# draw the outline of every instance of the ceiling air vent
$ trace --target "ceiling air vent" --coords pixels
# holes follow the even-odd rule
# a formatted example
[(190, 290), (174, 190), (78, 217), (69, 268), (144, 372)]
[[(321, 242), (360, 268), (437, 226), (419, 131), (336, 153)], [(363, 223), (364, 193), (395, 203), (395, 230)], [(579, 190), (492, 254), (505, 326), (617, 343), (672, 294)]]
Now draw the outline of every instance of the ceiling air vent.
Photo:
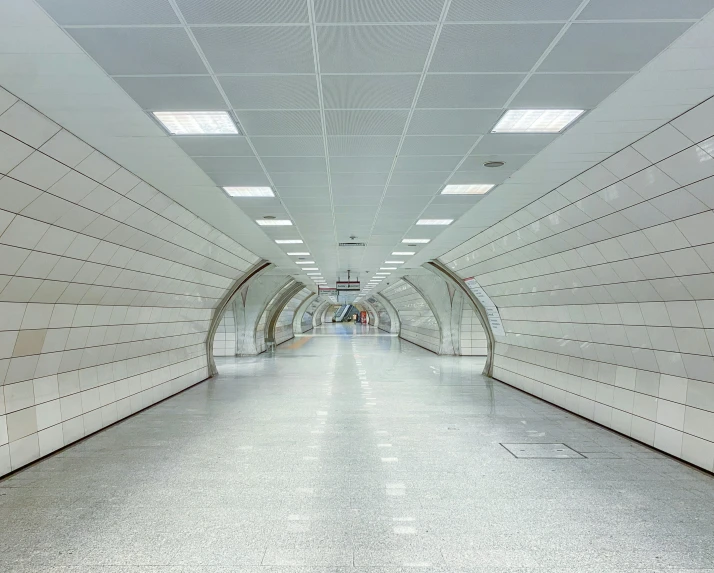
[(340, 247), (365, 247), (366, 245), (365, 243), (359, 242), (342, 242), (338, 243), (339, 248)]

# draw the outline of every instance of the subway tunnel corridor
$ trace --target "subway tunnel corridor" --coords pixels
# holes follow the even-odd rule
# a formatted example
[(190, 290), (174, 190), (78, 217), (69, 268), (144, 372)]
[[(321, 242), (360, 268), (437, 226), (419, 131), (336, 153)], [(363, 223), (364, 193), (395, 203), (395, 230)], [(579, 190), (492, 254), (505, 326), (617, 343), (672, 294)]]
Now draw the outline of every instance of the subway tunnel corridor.
[(481, 374), (485, 358), (438, 356), (371, 326), (329, 323), (257, 357), (219, 357), (219, 375), (57, 453), (0, 482), (0, 571), (33, 573), (158, 572), (368, 572), (393, 573), (407, 571), (538, 572), (711, 571), (714, 491), (710, 477), (665, 455)]

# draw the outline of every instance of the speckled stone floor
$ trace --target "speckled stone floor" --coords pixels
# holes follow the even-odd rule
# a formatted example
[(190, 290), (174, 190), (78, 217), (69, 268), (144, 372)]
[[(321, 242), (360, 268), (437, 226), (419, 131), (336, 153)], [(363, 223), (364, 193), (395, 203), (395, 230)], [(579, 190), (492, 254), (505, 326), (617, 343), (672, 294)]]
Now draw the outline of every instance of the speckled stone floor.
[(0, 572), (265, 573), (400, 573), (418, 568), (426, 572), (559, 572), (714, 571), (714, 479), (638, 444), (481, 375), (484, 359), (440, 357), (372, 328), (334, 324), (280, 346), (274, 355), (220, 360), (220, 375), (0, 482)]

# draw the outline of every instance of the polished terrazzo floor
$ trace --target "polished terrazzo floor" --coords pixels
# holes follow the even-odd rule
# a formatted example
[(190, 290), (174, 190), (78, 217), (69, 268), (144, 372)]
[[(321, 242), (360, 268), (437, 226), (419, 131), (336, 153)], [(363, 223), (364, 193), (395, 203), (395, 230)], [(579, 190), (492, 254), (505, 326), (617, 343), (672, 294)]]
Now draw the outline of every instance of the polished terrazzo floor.
[(7, 572), (276, 573), (329, 572), (400, 573), (418, 568), (426, 572), (543, 572), (714, 571), (714, 478), (495, 381), (480, 377), (484, 359), (440, 357), (370, 327), (331, 324), (280, 346), (274, 355), (218, 361), (222, 374), (0, 482), (0, 571)]

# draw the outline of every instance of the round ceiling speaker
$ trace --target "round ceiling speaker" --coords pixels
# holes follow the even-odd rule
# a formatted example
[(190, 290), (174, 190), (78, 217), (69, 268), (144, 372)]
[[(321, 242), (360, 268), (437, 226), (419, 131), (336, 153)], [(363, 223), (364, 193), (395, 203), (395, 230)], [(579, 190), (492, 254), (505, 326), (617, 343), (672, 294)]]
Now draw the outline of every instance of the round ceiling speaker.
[(488, 161), (484, 163), (484, 166), (490, 168), (496, 168), (501, 167), (505, 165), (505, 162), (501, 161)]
[(264, 216), (263, 219), (269, 219), (271, 220), (276, 219), (276, 217), (274, 216), (267, 215), (269, 216)]

